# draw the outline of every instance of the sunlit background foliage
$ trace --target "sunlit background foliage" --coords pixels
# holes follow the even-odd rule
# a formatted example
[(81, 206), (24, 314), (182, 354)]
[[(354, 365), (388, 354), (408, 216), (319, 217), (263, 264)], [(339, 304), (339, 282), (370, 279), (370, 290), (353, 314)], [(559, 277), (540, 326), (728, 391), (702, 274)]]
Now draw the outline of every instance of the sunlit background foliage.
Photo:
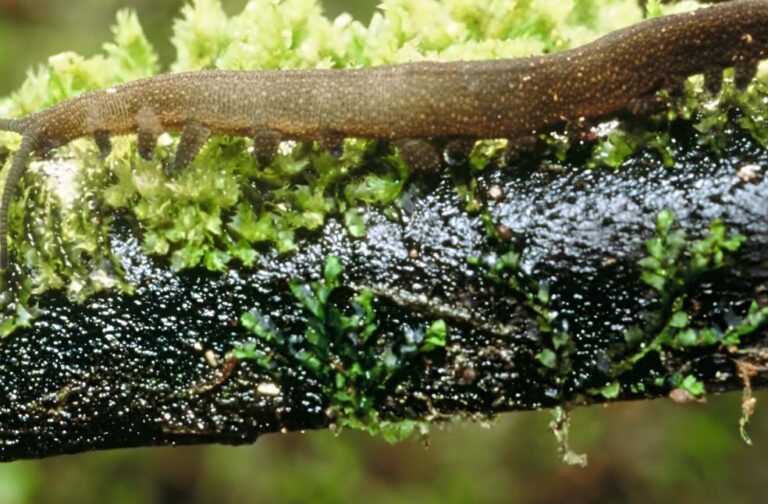
[[(254, 445), (235, 448), (212, 446), (121, 450), (0, 465), (0, 504), (43, 502), (217, 502), (365, 502), (370, 504), (404, 502), (660, 502), (758, 502), (764, 498), (766, 451), (768, 444), (768, 423), (762, 405), (768, 396), (758, 393), (758, 410), (749, 430), (755, 446), (749, 447), (739, 437), (737, 426), (741, 397), (734, 395), (710, 398), (707, 405), (681, 406), (665, 400), (586, 409), (575, 411), (572, 432), (573, 449), (589, 454), (590, 465), (585, 469), (566, 466), (557, 457), (555, 442), (547, 428), (549, 412), (504, 414), (490, 426), (467, 422), (434, 429), (427, 439), (414, 439), (394, 446), (360, 433), (348, 431), (337, 437), (327, 431), (266, 436)], [(45, 61), (49, 55), (69, 50), (92, 55), (111, 37), (110, 30), (118, 7), (134, 7), (165, 68), (175, 58), (170, 41), (172, 22), (183, 2), (173, 0), (0, 0), (0, 95), (19, 87), (29, 67)], [(326, 10), (332, 17), (346, 10), (366, 23), (374, 9), (374, 0), (325, 0)], [(228, 14), (239, 12), (246, 0), (222, 0)]]

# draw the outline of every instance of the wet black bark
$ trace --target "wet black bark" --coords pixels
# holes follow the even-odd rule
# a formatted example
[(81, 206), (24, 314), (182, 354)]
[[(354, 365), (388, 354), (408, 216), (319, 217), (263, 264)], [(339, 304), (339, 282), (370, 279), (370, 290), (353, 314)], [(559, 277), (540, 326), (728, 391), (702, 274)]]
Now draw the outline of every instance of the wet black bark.
[[(45, 312), (32, 326), (0, 342), (0, 460), (9, 460), (116, 447), (194, 443), (249, 443), (265, 432), (327, 427), (333, 420), (326, 415), (330, 399), (320, 379), (297, 362), (282, 362), (278, 381), (249, 360), (233, 365), (224, 358), (236, 343), (253, 338), (238, 322), (242, 313), (257, 307), (285, 333), (301, 338), (307, 316), (287, 287), (289, 279), (318, 280), (328, 255), (337, 255), (345, 267), (343, 282), (350, 292), (364, 285), (376, 290), (377, 342), (401, 346), (435, 319), (443, 318), (449, 327), (447, 347), (409, 358), (375, 396), (375, 407), (385, 419), (420, 419), (453, 414), (481, 414), (601, 401), (593, 391), (615, 379), (611, 367), (626, 354), (625, 331), (652, 323), (659, 298), (639, 278), (638, 260), (646, 255), (645, 242), (654, 235), (655, 215), (670, 208), (691, 238), (701, 237), (713, 219), (722, 219), (730, 231), (745, 235), (748, 240), (724, 268), (702, 278), (695, 294), (701, 320), (723, 328), (756, 298), (765, 305), (768, 271), (768, 153), (742, 134), (733, 134), (725, 151), (717, 155), (697, 145), (692, 128), (681, 124), (674, 133), (684, 149), (675, 168), (665, 168), (653, 154), (640, 154), (619, 170), (579, 168), (578, 161), (543, 168), (539, 158), (502, 169), (490, 168), (478, 176), (478, 193), (491, 220), (509, 240), (500, 243), (488, 238), (483, 212), (469, 214), (455, 188), (456, 174), (416, 181), (402, 201), (399, 221), (374, 208), (364, 210), (368, 237), (355, 240), (336, 219), (329, 221), (322, 231), (302, 238), (298, 252), (283, 257), (266, 248), (256, 269), (217, 274), (199, 271), (174, 273), (165, 262), (145, 257), (137, 246), (135, 226), (126, 218), (115, 229), (113, 243), (137, 288), (134, 295), (100, 294), (81, 306), (72, 305), (59, 293), (48, 294), (38, 301)], [(618, 399), (642, 399), (669, 393), (669, 387), (652, 387), (653, 381), (679, 371), (699, 377), (711, 392), (741, 389), (734, 360), (751, 360), (746, 349), (766, 349), (766, 330), (750, 337), (739, 353), (721, 346), (650, 354), (618, 379), (624, 384), (648, 384), (644, 391), (623, 387)], [(496, 284), (466, 260), (470, 257), (492, 258), (507, 249), (521, 253), (520, 272), (531, 285), (548, 285), (556, 327), (567, 330), (575, 346), (568, 369), (548, 370), (534, 356), (551, 345), (551, 336), (539, 332), (537, 318), (518, 293)], [(746, 165), (757, 165), (756, 177), (737, 176)], [(752, 385), (765, 386), (768, 374), (758, 369)]]

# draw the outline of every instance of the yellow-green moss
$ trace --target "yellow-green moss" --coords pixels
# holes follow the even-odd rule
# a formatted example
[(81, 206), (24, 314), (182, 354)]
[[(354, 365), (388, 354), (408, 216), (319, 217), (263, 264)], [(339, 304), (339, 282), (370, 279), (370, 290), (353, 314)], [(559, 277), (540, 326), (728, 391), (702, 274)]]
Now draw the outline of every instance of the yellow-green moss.
[[(211, 140), (189, 169), (170, 178), (162, 168), (175, 148), (176, 137), (163, 135), (156, 160), (145, 162), (135, 154), (135, 136), (115, 138), (113, 154), (101, 162), (91, 139), (77, 140), (57, 151), (58, 160), (34, 162), (21, 197), (11, 207), (11, 250), (24, 282), (16, 297), (26, 306), (30, 296), (52, 288), (65, 288), (76, 301), (100, 289), (118, 286), (128, 290), (106, 238), (113, 209), (132, 214), (143, 227), (141, 242), (146, 253), (166, 257), (176, 269), (202, 266), (219, 272), (235, 265), (253, 266), (263, 245), (288, 253), (296, 247), (297, 234), (319, 229), (330, 215), (342, 218), (353, 237), (365, 234), (357, 209), (365, 205), (386, 205), (396, 201), (409, 174), (399, 157), (389, 154), (362, 162), (372, 143), (348, 138), (344, 155), (337, 160), (315, 146), (285, 145), (272, 166), (260, 167), (250, 157), (245, 139), (220, 137)], [(209, 68), (246, 69), (308, 67), (355, 67), (427, 59), (479, 59), (521, 56), (567, 49), (642, 19), (636, 0), (527, 0), (513, 3), (506, 0), (385, 0), (367, 26), (344, 15), (334, 20), (324, 18), (317, 0), (251, 0), (239, 15), (228, 17), (217, 0), (197, 0), (184, 7), (171, 36), (178, 54), (169, 71)], [(133, 13), (121, 10), (114, 28), (114, 41), (105, 45), (102, 53), (88, 58), (72, 53), (57, 54), (35, 70), (12, 96), (0, 100), (0, 117), (19, 117), (87, 91), (159, 73), (157, 58)], [(647, 132), (624, 132), (617, 128), (600, 141), (593, 157), (594, 164), (615, 166), (637, 149), (654, 144), (673, 163), (674, 153), (666, 138)], [(721, 100), (744, 109), (741, 124), (763, 143), (768, 144), (763, 98), (766, 84), (761, 81), (746, 95), (726, 86)], [(63, 163), (72, 168), (70, 190), (82, 196), (64, 204), (59, 188), (45, 190), (43, 181)], [(715, 146), (725, 122), (725, 107), (706, 107), (698, 125)], [(678, 100), (670, 114), (684, 117), (701, 104), (701, 80), (692, 79), (686, 99)], [(470, 162), (475, 169), (482, 169), (504, 144), (487, 140), (477, 145)], [(27, 242), (22, 218), (25, 214), (43, 226), (34, 229), (35, 243)], [(6, 333), (27, 320), (27, 315), (5, 313)], [(471, 182), (461, 189), (470, 210), (476, 209)], [(2, 132), (0, 141), (12, 149), (18, 147), (18, 136)], [(671, 8), (653, 1), (649, 11), (656, 16)]]

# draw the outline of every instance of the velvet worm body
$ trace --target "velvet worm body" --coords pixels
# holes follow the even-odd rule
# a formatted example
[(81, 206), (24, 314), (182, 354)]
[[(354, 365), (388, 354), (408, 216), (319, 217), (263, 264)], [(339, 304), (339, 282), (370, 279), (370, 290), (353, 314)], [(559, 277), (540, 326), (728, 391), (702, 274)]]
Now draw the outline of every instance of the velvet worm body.
[(23, 118), (0, 120), (0, 129), (21, 133), (22, 144), (11, 163), (0, 202), (0, 268), (4, 274), (8, 266), (7, 223), (9, 204), (30, 157), (84, 136), (93, 136), (103, 156), (109, 153), (111, 135), (137, 133), (139, 153), (146, 158), (152, 157), (158, 134), (167, 131), (182, 131), (174, 167), (181, 170), (192, 161), (212, 133), (252, 137), (255, 157), (262, 163), (270, 163), (282, 139), (318, 141), (330, 149), (339, 149), (345, 137), (392, 140), (408, 163), (416, 168), (434, 167), (440, 158), (431, 141), (459, 141), (464, 146), (478, 139), (505, 138), (514, 146), (558, 125), (595, 117), (605, 117), (637, 106), (663, 88), (678, 88), (688, 76), (704, 73), (708, 90), (718, 92), (724, 68), (735, 67), (737, 85), (744, 88), (754, 77), (759, 62), (768, 53), (768, 0), (736, 0), (687, 13), (652, 19), (615, 32), (586, 45), (570, 50), (544, 56), (486, 61), (424, 62), (360, 69), (320, 69), (264, 71), (202, 71), (157, 76), (78, 96)]

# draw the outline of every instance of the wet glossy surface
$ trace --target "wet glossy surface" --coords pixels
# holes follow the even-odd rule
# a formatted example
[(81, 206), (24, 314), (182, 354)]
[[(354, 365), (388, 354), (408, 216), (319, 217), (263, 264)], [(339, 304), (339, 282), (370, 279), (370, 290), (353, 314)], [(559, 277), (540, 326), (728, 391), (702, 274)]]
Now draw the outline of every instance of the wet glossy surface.
[[(117, 226), (113, 240), (137, 289), (135, 295), (103, 294), (75, 307), (61, 295), (49, 294), (39, 301), (46, 312), (28, 329), (0, 342), (0, 460), (121, 446), (201, 442), (249, 443), (260, 433), (325, 426), (327, 401), (317, 380), (299, 367), (282, 369), (283, 379), (277, 384), (250, 362), (241, 362), (226, 379), (220, 380), (226, 352), (250, 335), (238, 324), (241, 313), (257, 307), (286, 334), (301, 337), (306, 317), (288, 289), (288, 279), (318, 280), (327, 255), (337, 255), (345, 266), (344, 284), (371, 287), (379, 294), (376, 308), (382, 341), (401, 344), (439, 317), (449, 324), (448, 348), (429, 357), (410, 360), (376, 400), (379, 411), (400, 417), (531, 409), (579, 398), (588, 388), (603, 385), (608, 378), (610, 348), (623, 341), (626, 329), (646, 323), (654, 300), (638, 277), (637, 261), (645, 255), (644, 241), (652, 236), (656, 213), (671, 208), (692, 237), (699, 237), (714, 218), (749, 238), (730, 274), (710, 277), (699, 296), (713, 324), (723, 325), (730, 313), (743, 313), (758, 284), (768, 278), (766, 246), (768, 239), (768, 154), (749, 140), (734, 134), (721, 158), (703, 152), (685, 127), (677, 135), (688, 151), (676, 169), (663, 168), (653, 155), (640, 155), (620, 170), (542, 169), (537, 164), (486, 170), (477, 184), (494, 223), (507, 226), (522, 257), (522, 269), (532, 281), (548, 283), (557, 326), (568, 331), (576, 345), (571, 371), (562, 383), (543, 372), (534, 355), (550, 342), (539, 334), (535, 318), (510, 291), (494, 287), (466, 258), (475, 256), (490, 259), (500, 250), (489, 243), (480, 216), (466, 213), (448, 175), (432, 187), (413, 191), (402, 201), (401, 222), (390, 221), (376, 208), (365, 211), (368, 235), (364, 240), (352, 238), (338, 221), (330, 220), (321, 233), (308, 236), (295, 254), (282, 257), (267, 251), (256, 268), (221, 275), (200, 271), (174, 273), (165, 262), (142, 256), (129, 225)], [(663, 371), (657, 358), (648, 357), (636, 371), (638, 379), (651, 379)], [(758, 179), (746, 182), (737, 176), (738, 170), (751, 163), (760, 166)], [(717, 359), (701, 359), (703, 374), (731, 367)]]

